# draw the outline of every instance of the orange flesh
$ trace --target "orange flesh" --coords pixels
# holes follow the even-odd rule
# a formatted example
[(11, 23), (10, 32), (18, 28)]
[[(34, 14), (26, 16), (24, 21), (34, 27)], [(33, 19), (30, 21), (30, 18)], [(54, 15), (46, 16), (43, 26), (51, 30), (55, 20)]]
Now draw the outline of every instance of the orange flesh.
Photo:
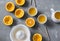
[(16, 17), (18, 18), (22, 18), (24, 14), (24, 11), (21, 9), (17, 9), (15, 12)]
[(18, 16), (22, 13), (21, 10), (17, 10), (19, 11), (16, 11), (16, 15)]
[(33, 41), (42, 41), (42, 36), (41, 35), (37, 33), (38, 34), (34, 34), (33, 39)]
[(32, 27), (35, 23), (34, 19), (30, 18), (26, 19), (26, 25), (30, 27)]
[(7, 17), (3, 20), (5, 20), (5, 23), (9, 24), (10, 21), (10, 17)]
[(11, 10), (13, 6), (12, 5), (10, 2), (7, 6), (7, 9)]
[(7, 25), (11, 25), (13, 22), (13, 20), (11, 16), (5, 16), (3, 20), (4, 24)]
[(6, 7), (5, 5), (6, 10), (10, 12), (14, 11), (15, 7), (13, 3), (11, 2), (6, 3)]
[(17, 5), (24, 5), (25, 1), (26, 0), (16, 0)]
[(18, 0), (16, 1), (20, 4), (22, 4), (23, 1), (22, 0)]

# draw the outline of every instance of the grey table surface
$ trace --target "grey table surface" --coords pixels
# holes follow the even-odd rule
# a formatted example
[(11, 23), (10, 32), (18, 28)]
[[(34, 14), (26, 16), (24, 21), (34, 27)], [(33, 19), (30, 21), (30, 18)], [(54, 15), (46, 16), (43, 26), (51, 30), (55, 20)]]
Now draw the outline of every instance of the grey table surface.
[[(32, 41), (32, 37), (34, 33), (38, 33), (42, 34), (43, 38), (43, 41), (60, 41), (60, 24), (54, 23), (51, 19), (51, 14), (50, 9), (53, 8), (55, 10), (60, 10), (60, 0), (33, 0), (35, 1), (31, 0), (26, 0), (26, 1), (25, 5), (21, 7), (16, 5), (15, 1), (13, 0), (0, 0), (0, 41), (11, 41), (9, 36), (10, 32), (14, 25), (15, 26), (19, 24), (24, 24), (25, 26), (25, 19), (29, 17), (30, 17), (27, 13), (28, 8), (31, 6), (36, 6), (36, 7), (38, 10), (38, 15), (37, 15), (34, 17), (32, 17), (36, 20), (36, 24), (33, 28), (29, 28), (31, 32), (31, 41)], [(24, 9), (25, 13), (25, 15), (22, 19), (18, 19), (14, 16), (14, 12), (10, 13), (5, 10), (5, 4), (10, 1), (13, 2), (15, 4), (16, 8), (20, 8)], [(14, 22), (12, 26), (5, 26), (2, 21), (4, 16), (6, 15), (10, 15), (14, 18)], [(48, 18), (48, 20), (46, 24), (42, 25), (38, 23), (36, 19), (39, 14), (41, 14), (41, 13), (46, 15)], [(35, 2), (35, 3), (34, 4), (34, 2)]]

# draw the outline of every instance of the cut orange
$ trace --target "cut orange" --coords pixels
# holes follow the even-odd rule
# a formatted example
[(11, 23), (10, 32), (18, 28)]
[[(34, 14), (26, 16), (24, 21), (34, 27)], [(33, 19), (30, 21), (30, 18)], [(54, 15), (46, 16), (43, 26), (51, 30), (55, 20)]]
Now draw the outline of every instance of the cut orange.
[(6, 15), (3, 19), (3, 23), (6, 25), (12, 25), (13, 21), (13, 20), (12, 16), (8, 15)]
[(24, 15), (24, 10), (22, 9), (16, 9), (15, 14), (16, 17), (18, 18), (22, 18)]
[(25, 4), (25, 0), (15, 0), (16, 4), (20, 6), (24, 5)]
[(37, 33), (33, 35), (33, 41), (42, 41), (42, 35)]
[(14, 3), (10, 2), (8, 2), (7, 4), (6, 2), (5, 9), (9, 12), (10, 12), (14, 11), (15, 7)]
[(25, 22), (28, 27), (33, 27), (35, 24), (35, 20), (32, 18), (27, 18)]

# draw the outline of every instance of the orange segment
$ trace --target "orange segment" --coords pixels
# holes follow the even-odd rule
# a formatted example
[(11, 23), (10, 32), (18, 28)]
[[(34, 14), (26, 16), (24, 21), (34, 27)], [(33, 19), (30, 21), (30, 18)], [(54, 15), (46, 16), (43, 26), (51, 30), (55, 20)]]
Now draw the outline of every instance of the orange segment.
[(14, 3), (10, 2), (8, 2), (7, 4), (6, 2), (5, 9), (9, 12), (10, 12), (14, 11), (15, 7)]
[(12, 25), (13, 21), (13, 19), (10, 15), (6, 15), (3, 19), (3, 23), (6, 25)]
[(24, 15), (24, 10), (22, 9), (16, 9), (15, 14), (16, 17), (18, 18), (22, 18)]
[(32, 18), (27, 18), (26, 21), (25, 21), (27, 26), (29, 27), (33, 27), (35, 24), (35, 20)]
[(33, 35), (33, 41), (42, 41), (42, 35), (37, 33)]
[(24, 5), (25, 1), (26, 0), (15, 0), (16, 4), (21, 6)]

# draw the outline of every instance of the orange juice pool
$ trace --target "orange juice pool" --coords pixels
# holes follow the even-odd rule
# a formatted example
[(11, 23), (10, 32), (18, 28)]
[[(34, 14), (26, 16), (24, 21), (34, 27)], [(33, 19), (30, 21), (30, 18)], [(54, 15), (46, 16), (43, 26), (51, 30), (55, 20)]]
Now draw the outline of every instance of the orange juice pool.
[(30, 7), (28, 10), (28, 14), (31, 16), (33, 16), (37, 15), (37, 8), (35, 7)]
[(46, 23), (47, 19), (47, 18), (44, 14), (40, 14), (42, 15), (39, 15), (37, 19), (40, 24), (42, 24)]

